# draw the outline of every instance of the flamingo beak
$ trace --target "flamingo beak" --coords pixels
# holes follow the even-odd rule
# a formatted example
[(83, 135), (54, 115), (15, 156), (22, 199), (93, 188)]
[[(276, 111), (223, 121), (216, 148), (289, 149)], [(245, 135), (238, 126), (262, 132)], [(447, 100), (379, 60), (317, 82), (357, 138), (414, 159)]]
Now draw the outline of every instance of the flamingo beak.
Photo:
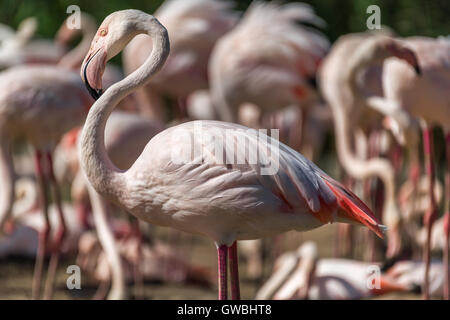
[(413, 67), (416, 73), (419, 77), (422, 73), (416, 54), (410, 49), (406, 47), (402, 47), (404, 48), (397, 48), (393, 49), (393, 54), (398, 58), (403, 60), (409, 64)]
[(106, 50), (101, 46), (98, 50), (91, 50), (87, 56), (81, 67), (82, 78), (85, 84), (88, 91), (96, 101), (103, 93), (102, 84), (102, 76), (104, 72), (106, 64), (107, 56)]

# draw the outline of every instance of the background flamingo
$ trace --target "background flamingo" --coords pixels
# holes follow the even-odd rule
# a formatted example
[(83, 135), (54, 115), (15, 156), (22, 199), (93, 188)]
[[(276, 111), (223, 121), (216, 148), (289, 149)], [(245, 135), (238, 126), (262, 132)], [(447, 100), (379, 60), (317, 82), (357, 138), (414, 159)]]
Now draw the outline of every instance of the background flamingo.
[[(135, 94), (142, 112), (152, 118), (157, 118), (163, 120), (167, 120), (167, 114), (163, 107), (162, 95), (167, 95), (178, 101), (182, 108), (186, 108), (185, 101), (189, 94), (197, 90), (208, 88), (207, 68), (210, 55), (217, 39), (230, 30), (237, 20), (237, 15), (230, 9), (234, 4), (230, 1), (206, 0), (166, 0), (154, 14), (167, 28), (171, 41), (171, 52), (166, 63), (162, 69), (151, 81), (151, 85), (138, 90)], [(124, 67), (127, 75), (142, 65), (152, 50), (152, 40), (145, 34), (135, 36), (123, 52)], [(185, 109), (179, 112), (186, 113)]]
[(388, 243), (388, 256), (397, 255), (400, 249), (399, 229), (400, 217), (395, 198), (396, 194), (394, 169), (389, 161), (381, 158), (375, 158), (364, 160), (358, 157), (356, 153), (353, 133), (357, 128), (368, 129), (368, 121), (373, 122), (377, 117), (381, 120), (381, 114), (372, 109), (367, 101), (371, 93), (364, 90), (364, 85), (358, 82), (358, 75), (374, 65), (381, 66), (384, 60), (389, 57), (394, 56), (404, 60), (418, 71), (418, 64), (414, 54), (402, 41), (381, 35), (354, 34), (340, 37), (333, 46), (331, 51), (322, 64), (320, 72), (320, 85), (322, 93), (332, 109), (335, 129), (337, 153), (341, 163), (348, 174), (357, 179), (364, 179), (377, 175), (383, 182), (385, 190), (385, 203), (383, 209), (383, 221), (388, 227), (389, 232)]

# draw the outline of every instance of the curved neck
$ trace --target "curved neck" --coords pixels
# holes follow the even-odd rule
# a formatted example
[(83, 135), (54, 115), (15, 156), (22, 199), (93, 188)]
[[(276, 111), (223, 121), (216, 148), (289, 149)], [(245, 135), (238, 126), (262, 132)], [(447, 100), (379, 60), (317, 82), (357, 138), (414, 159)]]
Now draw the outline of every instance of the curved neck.
[(95, 189), (101, 194), (106, 196), (114, 201), (120, 198), (126, 184), (124, 177), (124, 172), (118, 169), (109, 158), (107, 154), (104, 142), (104, 135), (106, 122), (110, 114), (118, 103), (126, 96), (136, 89), (146, 84), (152, 75), (156, 73), (163, 65), (170, 51), (169, 42), (166, 29), (152, 16), (149, 22), (140, 24), (141, 28), (138, 33), (146, 33), (151, 36), (154, 44), (152, 51), (150, 55), (141, 67), (136, 70), (124, 79), (108, 88), (105, 92), (94, 104), (91, 108), (82, 131), (81, 140), (81, 165), (84, 172)]
[[(395, 191), (395, 174), (394, 169), (389, 161), (381, 158), (374, 158), (367, 160), (362, 160), (357, 156), (352, 147), (353, 129), (349, 122), (349, 115), (344, 112), (344, 108), (338, 108), (343, 111), (337, 111), (334, 107), (334, 121), (336, 136), (336, 147), (338, 155), (342, 165), (349, 175), (359, 180), (363, 180), (373, 176), (379, 177), (383, 182), (385, 190), (385, 203), (383, 213), (383, 221), (388, 227), (397, 222), (398, 212), (396, 208)], [(387, 220), (391, 221), (390, 224)]]

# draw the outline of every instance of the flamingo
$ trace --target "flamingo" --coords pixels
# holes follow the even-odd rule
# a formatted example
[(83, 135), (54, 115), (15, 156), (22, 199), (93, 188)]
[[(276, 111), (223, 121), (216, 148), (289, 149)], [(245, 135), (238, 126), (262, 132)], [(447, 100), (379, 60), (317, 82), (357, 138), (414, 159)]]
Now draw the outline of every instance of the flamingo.
[[(4, 237), (0, 242), (0, 257), (4, 258), (10, 255), (29, 257), (36, 258), (39, 234), (45, 229), (45, 221), (38, 203), (39, 199), (34, 179), (20, 177), (15, 185), (16, 193), (18, 198), (14, 205), (12, 216), (14, 223), (13, 229), (8, 231), (8, 237)], [(75, 219), (74, 208), (70, 203), (64, 202), (62, 203), (65, 221), (67, 221), (67, 235), (61, 245), (61, 251), (65, 254), (76, 252), (78, 240), (80, 238), (83, 228), (79, 221)], [(56, 243), (58, 240), (58, 232), (60, 224), (57, 205), (53, 204), (48, 207), (49, 222), (51, 225), (51, 232), (49, 235), (49, 243)]]
[[(227, 299), (227, 269), (228, 251), (230, 255), (232, 298), (239, 299), (237, 251), (236, 240), (247, 240), (270, 236), (290, 230), (307, 230), (332, 222), (353, 222), (365, 225), (381, 237), (383, 228), (366, 205), (352, 193), (298, 153), (272, 138), (240, 125), (217, 121), (192, 121), (168, 128), (151, 139), (141, 154), (128, 170), (121, 170), (116, 167), (106, 153), (104, 141), (105, 124), (110, 114), (120, 100), (138, 88), (142, 88), (163, 65), (169, 54), (169, 40), (167, 31), (155, 17), (138, 10), (125, 10), (112, 13), (102, 22), (82, 65), (81, 75), (90, 94), (98, 99), (91, 108), (82, 131), (80, 157), (81, 168), (94, 189), (106, 198), (119, 205), (138, 218), (155, 225), (168, 226), (182, 231), (207, 236), (216, 243), (218, 256), (219, 299)], [(106, 62), (120, 52), (131, 39), (139, 33), (145, 33), (152, 38), (153, 50), (143, 65), (123, 80), (113, 85), (103, 93), (101, 79)], [(222, 151), (237, 147), (237, 153), (243, 160), (242, 164), (226, 164), (215, 152)], [(275, 157), (278, 169), (266, 172), (262, 164), (271, 164)], [(259, 160), (253, 165), (249, 155), (252, 150), (259, 150)], [(227, 134), (233, 146), (226, 146), (224, 138)], [(203, 151), (190, 158), (191, 149)], [(245, 145), (241, 143), (234, 146), (237, 141), (246, 141)], [(219, 147), (214, 147), (214, 141), (219, 142)]]
[(83, 84), (76, 74), (58, 66), (19, 66), (10, 68), (0, 74), (0, 85), (3, 89), (0, 95), (0, 173), (2, 188), (0, 215), (0, 231), (11, 214), (11, 209), (14, 198), (14, 172), (10, 148), (13, 140), (22, 137), (35, 148), (35, 168), (40, 188), (42, 211), (45, 217), (46, 224), (39, 236), (39, 250), (36, 261), (32, 294), (33, 298), (37, 298), (40, 290), (43, 266), (50, 228), (47, 209), (48, 204), (46, 187), (49, 181), (53, 187), (53, 196), (59, 211), (61, 222), (58, 232), (58, 238), (52, 249), (52, 255), (48, 270), (48, 274), (46, 284), (45, 297), (50, 297), (52, 293), (54, 278), (59, 258), (59, 249), (65, 235), (66, 228), (62, 211), (59, 188), (54, 176), (52, 150), (63, 134), (84, 121), (88, 109), (91, 103), (91, 98), (83, 89)]
[(0, 50), (0, 69), (8, 68), (9, 67), (26, 63), (44, 63), (55, 64), (64, 54), (65, 50), (63, 44), (44, 39), (32, 40), (32, 38), (37, 28), (37, 20), (33, 17), (31, 17), (26, 19), (20, 24), (17, 32), (13, 36), (9, 36), (1, 43)]
[(238, 122), (239, 109), (243, 103), (251, 103), (261, 109), (261, 117), (269, 112), (278, 110), (293, 105), (307, 109), (317, 102), (318, 98), (315, 88), (311, 85), (309, 79), (314, 78), (319, 63), (328, 49), (329, 43), (325, 36), (311, 28), (304, 27), (298, 22), (305, 23), (320, 27), (326, 23), (316, 15), (310, 6), (302, 3), (293, 3), (282, 5), (271, 3), (254, 2), (247, 10), (244, 16), (235, 28), (219, 39), (211, 55), (209, 67), (209, 76), (211, 84), (211, 99), (221, 120), (232, 122)]
[[(178, 255), (174, 249), (167, 245), (158, 242), (151, 245), (145, 244), (142, 248), (142, 258), (138, 258), (138, 245), (135, 238), (129, 237), (126, 234), (117, 239), (117, 245), (124, 267), (125, 281), (133, 281), (133, 269), (137, 263), (142, 270), (145, 281), (163, 281), (179, 283), (194, 283), (206, 286), (211, 285), (211, 279), (209, 273), (205, 270), (199, 267), (191, 265), (185, 261)], [(96, 235), (91, 232), (87, 232), (80, 238), (79, 245), (79, 252), (77, 258), (77, 264), (85, 271), (96, 280), (100, 282), (108, 282), (111, 276), (108, 259), (102, 251), (102, 247), (99, 240)], [(169, 273), (164, 270), (166, 265), (170, 265), (170, 271)]]
[[(420, 37), (405, 38), (406, 43), (413, 49), (417, 56), (423, 73), (422, 77), (417, 77), (413, 71), (407, 66), (398, 61), (391, 59), (386, 62), (383, 78), (383, 88), (385, 92), (385, 99), (379, 99), (375, 101), (376, 106), (394, 119), (407, 137), (406, 141), (408, 150), (415, 150), (411, 153), (417, 153), (417, 138), (414, 139), (416, 127), (411, 127), (400, 115), (407, 113), (403, 118), (412, 117), (420, 120), (423, 134), (425, 161), (426, 159), (426, 170), (429, 180), (430, 210), (425, 214), (424, 222), (428, 229), (428, 240), (431, 235), (432, 225), (437, 216), (437, 205), (433, 190), (435, 173), (432, 138), (432, 126), (440, 126), (444, 131), (445, 136), (447, 164), (446, 175), (445, 215), (447, 229), (446, 234), (446, 245), (444, 249), (444, 272), (448, 271), (449, 250), (448, 246), (450, 213), (449, 207), (450, 193), (450, 95), (447, 89), (450, 82), (450, 41), (444, 38), (436, 39)], [(426, 241), (424, 252), (424, 263), (429, 266), (430, 256), (430, 240)], [(449, 275), (444, 286), (444, 298), (449, 299)], [(424, 298), (428, 298), (428, 288), (427, 281), (425, 281)], [(428, 278), (428, 269), (425, 267), (425, 278)]]
[[(404, 261), (398, 261), (384, 273), (399, 285), (410, 285), (414, 284), (419, 285), (424, 289), (424, 277), (423, 277), (426, 267), (423, 261), (408, 260)], [(431, 260), (429, 268), (429, 277), (428, 281), (429, 285), (429, 296), (435, 298), (442, 298), (443, 289), (445, 285), (446, 277), (446, 271), (444, 268), (444, 263), (436, 260)]]
[[(159, 73), (151, 81), (152, 86), (148, 86), (136, 92), (136, 97), (142, 112), (150, 117), (165, 120), (166, 117), (162, 108), (161, 96), (164, 94), (179, 100), (182, 108), (189, 94), (197, 90), (208, 88), (207, 66), (211, 52), (217, 40), (232, 28), (237, 20), (237, 16), (231, 9), (232, 1), (206, 0), (167, 0), (156, 10), (155, 15), (167, 28), (171, 41), (171, 52), (167, 62)], [(123, 53), (124, 67), (127, 75), (137, 69), (145, 60), (152, 49), (152, 41), (147, 35), (139, 35), (132, 40)]]
[[(392, 292), (412, 292), (416, 287), (414, 282), (398, 281), (385, 274), (380, 274), (378, 279), (374, 279), (372, 289), (368, 284), (371, 280), (371, 267), (378, 266), (372, 263), (343, 259), (319, 259), (316, 245), (312, 242), (305, 242), (294, 252), (285, 253), (276, 260), (275, 267), (275, 272), (259, 290), (255, 299), (274, 299), (278, 300), (295, 299), (331, 300), (346, 299), (356, 299), (369, 298)], [(376, 287), (378, 280), (379, 288)]]
[(365, 179), (376, 175), (382, 180), (385, 190), (385, 201), (382, 212), (383, 222), (387, 225), (389, 231), (387, 256), (397, 255), (401, 245), (398, 232), (400, 221), (400, 214), (396, 203), (395, 176), (394, 168), (389, 161), (381, 158), (374, 158), (367, 160), (363, 160), (358, 157), (353, 147), (352, 134), (357, 128), (366, 129), (376, 118), (381, 116), (368, 101), (373, 93), (369, 90), (358, 80), (361, 73), (375, 67), (381, 67), (384, 60), (390, 57), (396, 57), (404, 61), (413, 67), (416, 73), (421, 72), (415, 54), (403, 41), (382, 35), (350, 34), (339, 38), (333, 46), (329, 54), (325, 59), (320, 70), (320, 86), (322, 94), (332, 109), (336, 136), (337, 152), (340, 162), (348, 174), (355, 179)]

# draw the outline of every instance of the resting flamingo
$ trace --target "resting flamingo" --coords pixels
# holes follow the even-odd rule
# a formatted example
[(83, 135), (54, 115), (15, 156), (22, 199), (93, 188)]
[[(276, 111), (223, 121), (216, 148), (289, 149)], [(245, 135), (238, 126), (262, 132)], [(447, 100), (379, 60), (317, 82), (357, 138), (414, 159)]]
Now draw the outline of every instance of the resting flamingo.
[[(151, 85), (138, 90), (135, 93), (140, 108), (143, 113), (153, 119), (166, 120), (167, 116), (163, 107), (162, 95), (167, 95), (177, 100), (181, 108), (180, 115), (184, 117), (186, 100), (189, 94), (197, 90), (208, 88), (207, 66), (211, 52), (217, 40), (232, 28), (237, 20), (237, 15), (231, 9), (233, 1), (205, 0), (167, 0), (156, 10), (155, 15), (167, 28), (171, 41), (171, 51), (167, 61), (163, 68), (151, 81)], [(123, 53), (124, 68), (127, 74), (137, 69), (145, 60), (152, 49), (152, 41), (147, 35), (137, 35), (125, 49)]]
[[(279, 257), (275, 263), (275, 271), (262, 287), (258, 291), (255, 299), (273, 299), (277, 300), (298, 299), (328, 300), (351, 299), (351, 300), (369, 298), (393, 292), (411, 292), (417, 288), (416, 282), (401, 283), (384, 274), (380, 273), (379, 278), (370, 277), (375, 267), (381, 265), (372, 263), (346, 259), (319, 259), (316, 244), (312, 242), (305, 242), (294, 252), (288, 252)], [(368, 286), (370, 280), (373, 287)]]
[(393, 166), (387, 159), (377, 158), (365, 160), (360, 159), (354, 149), (353, 133), (358, 128), (367, 129), (370, 123), (376, 122), (377, 116), (381, 122), (381, 115), (368, 104), (368, 100), (373, 93), (364, 87), (364, 81), (361, 85), (358, 75), (370, 68), (382, 66), (383, 61), (389, 57), (396, 57), (403, 60), (414, 68), (416, 72), (420, 72), (415, 54), (400, 40), (381, 35), (353, 34), (340, 37), (333, 46), (329, 54), (325, 59), (320, 70), (320, 86), (322, 94), (332, 109), (335, 128), (337, 151), (340, 162), (348, 174), (353, 178), (363, 180), (375, 176), (381, 177), (385, 190), (385, 201), (382, 213), (383, 221), (387, 226), (389, 231), (388, 242), (388, 257), (399, 253), (401, 246), (399, 235), (400, 214), (396, 203), (395, 174)]
[[(356, 196), (301, 155), (272, 138), (240, 125), (216, 121), (193, 121), (169, 128), (158, 134), (147, 144), (142, 153), (128, 170), (124, 171), (117, 168), (107, 155), (104, 142), (104, 130), (107, 119), (120, 100), (135, 90), (147, 84), (150, 79), (163, 65), (169, 53), (169, 41), (167, 31), (156, 18), (138, 10), (125, 10), (112, 13), (103, 21), (81, 68), (81, 74), (89, 91), (97, 100), (91, 108), (81, 134), (80, 164), (87, 178), (97, 192), (139, 218), (156, 225), (166, 226), (209, 237), (216, 243), (219, 263), (219, 299), (227, 299), (227, 257), (230, 252), (232, 299), (239, 299), (236, 240), (252, 239), (270, 236), (290, 230), (308, 230), (334, 221), (359, 223), (365, 225), (381, 237), (383, 228), (377, 221), (368, 207)], [(113, 85), (102, 94), (101, 77), (106, 61), (118, 54), (131, 39), (139, 33), (146, 33), (151, 37), (154, 45), (151, 53), (143, 65), (120, 82)], [(246, 141), (237, 145), (237, 154), (243, 160), (242, 164), (225, 164), (222, 157), (214, 153), (229, 150), (238, 141)], [(248, 153), (259, 151), (259, 159), (255, 165)], [(189, 156), (193, 147), (202, 153)], [(215, 147), (214, 140), (220, 145)], [(228, 147), (225, 142), (233, 144)], [(229, 138), (225, 140), (225, 132)]]

